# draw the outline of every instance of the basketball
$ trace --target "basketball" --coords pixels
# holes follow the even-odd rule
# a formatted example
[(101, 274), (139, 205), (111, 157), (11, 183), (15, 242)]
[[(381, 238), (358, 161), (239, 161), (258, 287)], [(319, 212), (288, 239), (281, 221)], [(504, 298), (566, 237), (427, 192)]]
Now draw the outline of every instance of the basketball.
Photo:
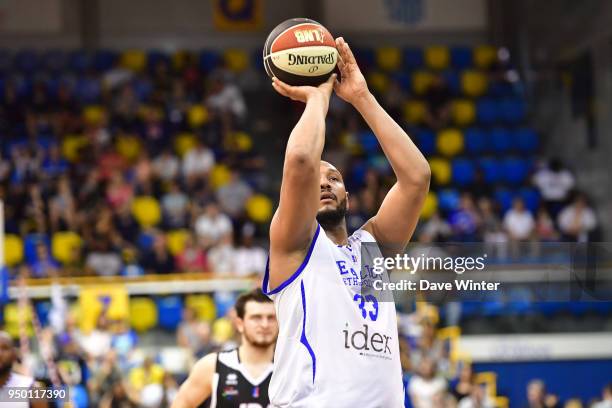
[(290, 85), (305, 85), (316, 86), (327, 80), (336, 67), (337, 57), (337, 52), (334, 38), (324, 26), (313, 20), (305, 18), (294, 18), (285, 21), (274, 28), (267, 38), (264, 46), (263, 55), (265, 69), (270, 78), (275, 77)]

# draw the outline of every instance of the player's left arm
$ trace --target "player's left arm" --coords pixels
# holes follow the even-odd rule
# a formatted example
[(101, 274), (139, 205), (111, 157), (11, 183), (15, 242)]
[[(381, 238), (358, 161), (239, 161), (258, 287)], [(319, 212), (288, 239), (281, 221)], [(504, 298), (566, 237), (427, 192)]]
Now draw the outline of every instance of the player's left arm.
[(335, 91), (340, 97), (353, 105), (360, 113), (376, 136), (395, 173), (397, 180), (384, 199), (376, 215), (367, 222), (363, 228), (372, 234), (381, 245), (404, 246), (408, 243), (416, 226), (423, 203), (428, 191), (431, 172), (427, 161), (405, 132), (388, 114), (369, 91), (365, 80), (347, 43), (341, 37), (335, 40), (340, 57), (338, 64), (341, 74), (341, 82), (336, 82)]

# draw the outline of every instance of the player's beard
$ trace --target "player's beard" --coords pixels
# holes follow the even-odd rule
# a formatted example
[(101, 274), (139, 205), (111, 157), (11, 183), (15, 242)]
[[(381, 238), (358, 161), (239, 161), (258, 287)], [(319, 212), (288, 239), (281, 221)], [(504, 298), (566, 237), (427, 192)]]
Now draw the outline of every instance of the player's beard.
[(246, 331), (245, 330), (243, 334), (245, 340), (254, 347), (264, 349), (269, 347), (274, 344), (275, 340), (273, 339), (268, 341), (264, 340), (260, 341), (254, 338)]
[(345, 221), (345, 217), (347, 212), (347, 200), (345, 197), (338, 205), (335, 209), (331, 210), (323, 210), (318, 212), (316, 218), (318, 222), (324, 230), (331, 229), (335, 228), (341, 223)]
[(5, 363), (7, 364), (0, 365), (0, 376), (3, 376), (10, 372), (12, 369), (13, 364), (11, 363)]

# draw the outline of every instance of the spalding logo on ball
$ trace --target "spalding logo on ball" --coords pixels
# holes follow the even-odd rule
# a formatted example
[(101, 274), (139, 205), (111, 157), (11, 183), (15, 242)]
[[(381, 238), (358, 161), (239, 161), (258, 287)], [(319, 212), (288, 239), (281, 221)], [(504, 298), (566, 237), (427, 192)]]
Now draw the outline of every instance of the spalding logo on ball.
[(305, 18), (295, 18), (287, 20), (280, 24), (269, 34), (264, 46), (263, 55), (265, 70), (270, 77), (276, 77), (287, 84), (296, 86), (301, 85), (307, 85), (316, 86), (326, 81), (333, 72), (336, 66), (338, 56), (334, 38), (326, 28), (316, 21)]

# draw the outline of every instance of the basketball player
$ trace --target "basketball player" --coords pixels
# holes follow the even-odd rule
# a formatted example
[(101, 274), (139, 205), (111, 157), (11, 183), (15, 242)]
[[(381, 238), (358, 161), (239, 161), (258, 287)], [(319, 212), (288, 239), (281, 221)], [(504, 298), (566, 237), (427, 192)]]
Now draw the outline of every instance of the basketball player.
[(237, 317), (237, 328), (241, 334), (242, 342), (240, 347), (231, 351), (209, 354), (196, 363), (189, 377), (181, 387), (173, 403), (172, 408), (194, 408), (205, 402), (203, 406), (213, 408), (239, 407), (256, 408), (265, 408), (269, 405), (268, 388), (272, 372), (274, 347), (278, 332), (278, 326), (272, 302), (259, 289), (240, 295), (235, 306)]
[[(279, 205), (270, 226), (270, 255), (263, 283), (264, 292), (273, 298), (279, 322), (280, 330), (274, 357), (275, 367), (270, 386), (270, 398), (272, 407), (370, 407), (401, 408), (404, 400), (395, 307), (393, 302), (378, 302), (375, 296), (361, 294), (360, 250), (362, 243), (375, 242), (374, 246), (402, 248), (407, 244), (415, 228), (421, 208), (429, 187), (430, 170), (426, 160), (405, 132), (384, 110), (369, 91), (365, 80), (348, 45), (341, 37), (335, 41), (339, 54), (340, 82), (333, 76), (318, 87), (288, 85), (274, 78), (273, 88), (282, 95), (306, 104), (304, 112), (291, 133), (286, 148)], [(325, 138), (325, 119), (332, 90), (358, 111), (375, 134), (396, 175), (397, 181), (387, 194), (377, 213), (352, 235), (348, 237), (345, 218), (348, 198), (341, 173), (331, 164), (321, 160)]]
[(2, 396), (2, 400), (0, 403), (0, 407), (23, 408), (29, 407), (38, 408), (47, 407), (48, 403), (44, 400), (30, 400), (30, 402), (20, 401), (11, 401), (9, 395), (9, 390), (23, 390), (37, 387), (33, 378), (19, 374), (13, 371), (13, 366), (18, 357), (10, 335), (4, 331), (0, 331), (0, 392)]

